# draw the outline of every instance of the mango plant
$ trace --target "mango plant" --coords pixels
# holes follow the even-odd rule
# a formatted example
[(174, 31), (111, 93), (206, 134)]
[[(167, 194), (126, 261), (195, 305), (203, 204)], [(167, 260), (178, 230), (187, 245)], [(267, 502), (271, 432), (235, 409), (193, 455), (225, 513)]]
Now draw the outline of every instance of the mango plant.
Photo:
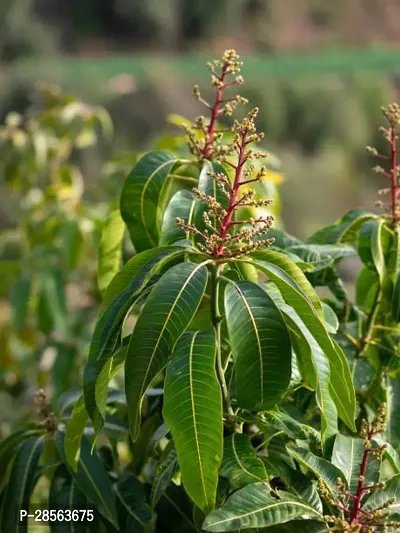
[[(28, 522), (19, 520), (22, 511), (37, 503), (40, 487), (47, 487), (49, 495), (41, 504), (64, 512), (46, 516), (51, 532), (65, 531), (140, 532), (258, 531), (272, 533), (344, 531), (348, 532), (397, 531), (398, 523), (400, 461), (387, 433), (386, 412), (392, 408), (382, 400), (374, 406), (357, 402), (343, 325), (360, 311), (350, 301), (336, 267), (339, 261), (355, 253), (354, 246), (325, 238), (331, 227), (305, 244), (275, 227), (265, 182), (270, 171), (261, 133), (256, 132), (257, 108), (230, 123), (230, 116), (246, 100), (230, 91), (242, 82), (240, 57), (231, 49), (221, 59), (208, 64), (214, 95), (209, 101), (195, 86), (194, 94), (206, 113), (185, 126), (186, 152), (179, 139), (140, 156), (125, 180), (118, 205), (112, 206), (100, 241), (98, 278), (103, 300), (83, 374), (83, 389), (63, 394), (53, 412), (43, 391), (38, 392), (39, 422), (2, 442), (0, 456), (3, 465), (1, 525), (5, 531), (28, 531)], [(135, 253), (126, 261), (122, 245), (126, 229)], [(327, 284), (334, 297), (322, 302), (314, 287)], [(65, 518), (84, 510), (81, 522)]]

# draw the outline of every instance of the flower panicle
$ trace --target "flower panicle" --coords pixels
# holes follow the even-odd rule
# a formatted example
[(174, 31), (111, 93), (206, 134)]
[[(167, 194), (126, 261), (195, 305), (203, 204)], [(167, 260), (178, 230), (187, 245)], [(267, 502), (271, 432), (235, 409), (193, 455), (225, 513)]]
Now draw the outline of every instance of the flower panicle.
[[(258, 197), (251, 184), (261, 183), (268, 173), (266, 167), (255, 162), (267, 158), (266, 153), (253, 147), (264, 138), (264, 134), (257, 132), (255, 121), (259, 112), (258, 108), (253, 108), (241, 121), (235, 120), (232, 126), (230, 140), (225, 143), (223, 132), (214, 130), (212, 143), (208, 144), (207, 137), (211, 123), (206, 124), (204, 117), (199, 117), (194, 124), (206, 134), (204, 138), (198, 139), (193, 130), (188, 133), (190, 147), (200, 160), (211, 157), (212, 161), (223, 165), (228, 171), (209, 171), (208, 176), (215, 184), (215, 195), (210, 195), (194, 187), (193, 193), (201, 202), (204, 207), (204, 211), (201, 223), (190, 223), (180, 218), (177, 219), (177, 224), (186, 232), (195, 236), (197, 247), (204, 253), (215, 258), (230, 258), (249, 254), (261, 247), (270, 246), (274, 241), (265, 235), (271, 227), (274, 219), (272, 215), (252, 217), (245, 220), (239, 219), (240, 209), (266, 207), (270, 205), (270, 200)], [(218, 67), (226, 74), (238, 74), (241, 65), (235, 52), (227, 50), (222, 59), (208, 65), (214, 77)], [(231, 82), (216, 85), (220, 89)], [(215, 104), (211, 108), (212, 118), (215, 108)]]
[(387, 485), (383, 482), (367, 484), (366, 475), (370, 460), (381, 460), (387, 445), (378, 446), (374, 440), (377, 435), (385, 431), (386, 421), (386, 404), (382, 404), (378, 409), (374, 420), (370, 424), (364, 419), (361, 424), (360, 435), (364, 443), (364, 450), (359, 470), (359, 478), (355, 493), (349, 491), (345, 482), (341, 477), (336, 480), (336, 494), (332, 494), (322, 479), (318, 482), (321, 496), (333, 507), (338, 511), (338, 515), (328, 515), (324, 517), (330, 527), (330, 531), (334, 531), (346, 533), (372, 533), (384, 531), (391, 527), (400, 528), (400, 522), (390, 521), (390, 506), (394, 504), (395, 498), (389, 498), (373, 509), (363, 509), (364, 498), (373, 491), (383, 491)]
[(398, 163), (398, 153), (399, 155), (398, 143), (400, 120), (400, 105), (396, 103), (392, 103), (386, 108), (382, 106), (382, 112), (389, 126), (378, 129), (383, 137), (389, 145), (389, 155), (380, 153), (375, 147), (367, 146), (367, 151), (373, 156), (383, 161), (383, 165), (377, 165), (373, 167), (373, 171), (378, 174), (382, 175), (390, 181), (390, 187), (381, 188), (378, 192), (379, 196), (390, 195), (390, 201), (386, 202), (379, 200), (375, 202), (376, 206), (386, 211), (386, 217), (389, 218), (394, 225), (400, 224), (400, 166)]

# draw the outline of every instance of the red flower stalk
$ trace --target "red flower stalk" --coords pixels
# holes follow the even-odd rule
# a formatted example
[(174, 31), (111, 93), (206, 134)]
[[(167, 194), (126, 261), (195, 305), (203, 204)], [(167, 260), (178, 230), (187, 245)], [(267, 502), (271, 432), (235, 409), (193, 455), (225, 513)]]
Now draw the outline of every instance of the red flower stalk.
[(394, 225), (400, 224), (400, 208), (399, 204), (400, 190), (400, 184), (399, 180), (400, 172), (400, 168), (397, 161), (398, 151), (397, 143), (398, 139), (398, 129), (400, 122), (400, 106), (397, 104), (391, 104), (387, 109), (383, 107), (382, 111), (389, 124), (388, 128), (382, 127), (380, 130), (390, 146), (390, 156), (381, 154), (374, 147), (367, 147), (368, 151), (374, 156), (387, 161), (390, 166), (389, 171), (379, 166), (374, 167), (375, 172), (380, 173), (390, 180), (390, 187), (379, 190), (379, 194), (381, 195), (390, 193), (390, 203), (377, 202), (377, 206), (384, 208), (390, 213), (390, 218)]

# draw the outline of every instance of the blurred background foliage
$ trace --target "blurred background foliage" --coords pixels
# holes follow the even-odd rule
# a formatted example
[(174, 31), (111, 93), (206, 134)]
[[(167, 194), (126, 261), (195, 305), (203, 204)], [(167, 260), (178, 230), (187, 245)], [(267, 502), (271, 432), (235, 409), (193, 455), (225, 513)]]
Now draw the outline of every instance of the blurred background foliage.
[[(58, 359), (57, 376), (64, 376), (62, 382), (56, 380), (56, 396), (80, 381), (76, 371), (84, 355), (99, 301), (95, 279), (96, 249), (103, 220), (138, 152), (153, 146), (161, 135), (177, 134), (177, 128), (166, 119), (173, 112), (193, 119), (200, 111), (191, 91), (194, 83), (208, 86), (206, 61), (232, 46), (245, 58), (243, 95), (260, 108), (259, 130), (266, 132), (266, 146), (282, 163), (285, 180), (280, 189), (285, 229), (301, 238), (338, 218), (345, 210), (360, 206), (372, 209), (379, 184), (370, 169), (373, 164), (365, 151), (365, 145), (382, 146), (378, 130), (381, 123), (380, 106), (398, 97), (400, 66), (400, 2), (394, 0), (162, 0), (4, 0), (0, 1), (0, 139), (0, 300), (16, 299), (24, 304), (15, 317), (5, 302), (0, 307), (0, 342), (4, 372), (0, 386), (8, 391), (4, 401), (9, 402), (9, 391), (19, 397), (26, 362), (23, 353), (36, 354), (31, 363), (50, 370)], [(40, 306), (46, 305), (51, 303), (56, 324), (37, 324)], [(51, 265), (54, 279), (42, 273)], [(38, 377), (45, 386), (48, 370)]]

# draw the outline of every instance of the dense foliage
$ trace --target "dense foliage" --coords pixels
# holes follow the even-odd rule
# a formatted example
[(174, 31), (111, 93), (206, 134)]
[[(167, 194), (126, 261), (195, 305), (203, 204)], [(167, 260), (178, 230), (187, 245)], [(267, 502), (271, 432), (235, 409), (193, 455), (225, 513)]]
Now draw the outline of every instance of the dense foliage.
[[(384, 162), (376, 170), (388, 178), (390, 200), (382, 214), (354, 210), (304, 242), (276, 227), (270, 197), (278, 170), (263, 148), (264, 136), (256, 131), (257, 107), (233, 122), (229, 119), (247, 100), (231, 91), (243, 82), (239, 57), (232, 49), (209, 65), (214, 99), (208, 100), (196, 85), (193, 94), (205, 111), (193, 124), (179, 117), (172, 120), (183, 125), (183, 134), (160, 138), (155, 149), (139, 155), (122, 188), (119, 202), (111, 205), (99, 242), (97, 278), (102, 301), (84, 367), (81, 388), (66, 390), (55, 383), (71, 370), (54, 362), (52, 379), (36, 392), (39, 420), (11, 434), (0, 445), (2, 496), (1, 531), (30, 531), (33, 526), (20, 513), (39, 504), (62, 513), (45, 514), (52, 532), (88, 530), (110, 532), (262, 531), (268, 533), (303, 531), (312, 533), (335, 531), (364, 533), (399, 530), (400, 458), (397, 451), (400, 439), (398, 365), (400, 279), (398, 130), (400, 111), (394, 104), (384, 112), (390, 126), (382, 131), (391, 151), (368, 150)], [(60, 225), (51, 223), (45, 239), (39, 227), (26, 237), (35, 258), (50, 248), (53, 264), (47, 255), (18, 278), (12, 296), (13, 327), (17, 334), (28, 321), (48, 343), (77, 343), (77, 334), (71, 327), (61, 283), (53, 281), (61, 266), (73, 273), (83, 253), (59, 238)], [(49, 122), (39, 120), (39, 127), (56, 131), (54, 147), (65, 137), (56, 126), (74, 116), (81, 130), (67, 133), (70, 150), (99, 118), (107, 125), (106, 117), (98, 110), (59, 100)], [(52, 151), (41, 173), (31, 147), (19, 174), (12, 166), (11, 179), (54, 177), (58, 186), (64, 164), (69, 170), (71, 151)], [(79, 232), (79, 212), (66, 210), (58, 194), (54, 205), (55, 184), (50, 180), (50, 212), (41, 206), (39, 219), (46, 228), (51, 216)], [(358, 255), (362, 263), (354, 302), (340, 276), (340, 261)], [(20, 125), (10, 121), (3, 137), (9, 142)], [(85, 527), (76, 519), (68, 521), (78, 511), (90, 510), (83, 516)], [(32, 296), (35, 315), (28, 319), (28, 296)], [(83, 315), (78, 314), (79, 327), (84, 325)]]

